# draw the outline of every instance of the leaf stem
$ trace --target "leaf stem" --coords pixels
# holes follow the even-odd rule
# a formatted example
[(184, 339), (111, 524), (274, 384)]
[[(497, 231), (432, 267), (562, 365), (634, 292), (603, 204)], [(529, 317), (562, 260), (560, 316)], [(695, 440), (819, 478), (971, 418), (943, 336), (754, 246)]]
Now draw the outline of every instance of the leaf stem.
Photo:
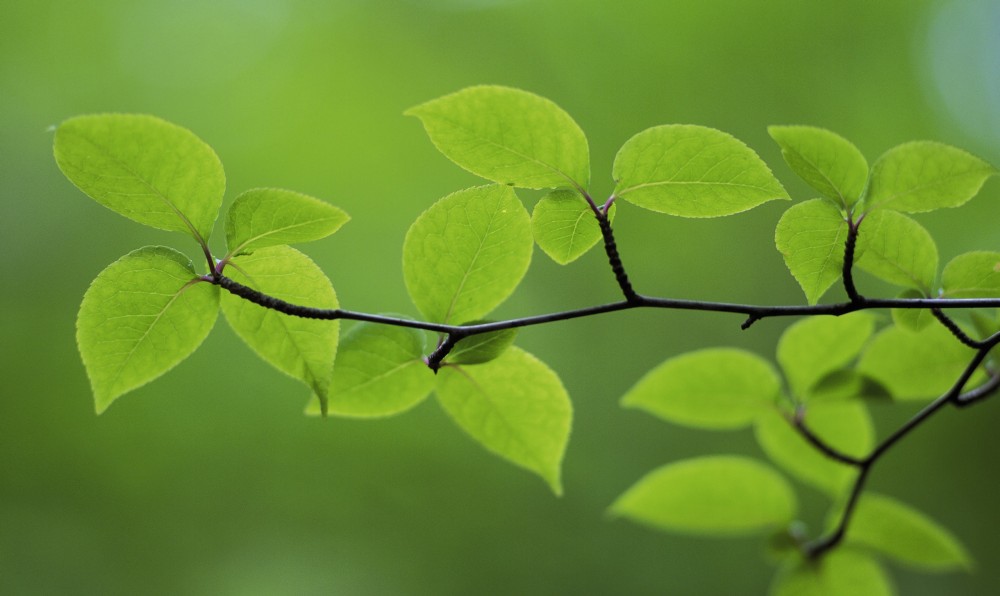
[(856, 288), (853, 276), (853, 267), (861, 219), (855, 222), (852, 215), (848, 219), (848, 232), (845, 244), (845, 250), (842, 276), (845, 290), (851, 303), (856, 304), (864, 303), (865, 299), (858, 292)]

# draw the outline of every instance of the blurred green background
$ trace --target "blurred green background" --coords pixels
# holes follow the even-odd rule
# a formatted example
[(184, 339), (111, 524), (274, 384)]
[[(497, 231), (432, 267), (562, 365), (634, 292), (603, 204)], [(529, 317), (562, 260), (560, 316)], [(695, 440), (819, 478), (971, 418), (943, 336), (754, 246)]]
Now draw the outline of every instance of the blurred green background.
[[(439, 156), (405, 108), (470, 84), (495, 83), (522, 87), (557, 101), (578, 120), (591, 141), (596, 195), (611, 192), (610, 165), (617, 148), (633, 133), (659, 123), (694, 123), (725, 129), (758, 150), (797, 200), (813, 197), (788, 169), (765, 131), (770, 123), (826, 126), (855, 141), (871, 160), (895, 143), (924, 138), (953, 143), (1000, 164), (1000, 9), (995, 1), (849, 0), (830, 2), (716, 0), (648, 1), (553, 0), (99, 1), (6, 0), (0, 10), (0, 277), (0, 594), (754, 594), (764, 592), (772, 574), (758, 539), (713, 540), (664, 534), (604, 516), (613, 499), (651, 468), (691, 455), (757, 450), (749, 433), (694, 433), (618, 407), (619, 396), (648, 368), (687, 349), (721, 345), (746, 346), (770, 357), (786, 320), (769, 320), (741, 333), (739, 317), (708, 313), (627, 312), (526, 330), (518, 341), (559, 371), (575, 402), (575, 423), (564, 471), (566, 495), (557, 500), (538, 479), (488, 454), (457, 430), (432, 400), (398, 418), (372, 422), (310, 419), (301, 414), (307, 390), (259, 361), (222, 322), (192, 359), (97, 417), (73, 338), (76, 309), (89, 281), (106, 265), (141, 244), (168, 244), (198, 256), (190, 238), (141, 227), (90, 202), (61, 176), (51, 158), (51, 126), (72, 115), (105, 111), (150, 112), (189, 128), (215, 148), (227, 168), (227, 202), (249, 186), (280, 186), (315, 195), (344, 208), (354, 220), (332, 239), (304, 248), (330, 275), (346, 308), (413, 313), (402, 282), (400, 256), (405, 229), (434, 199), (479, 181)], [(1000, 579), (995, 465), (997, 402), (943, 414), (890, 454), (875, 470), (872, 486), (929, 512), (964, 540), (980, 563), (973, 575), (925, 575), (893, 569), (901, 594), (993, 594)], [(770, 203), (752, 212), (718, 220), (680, 220), (621, 205), (616, 223), (622, 254), (639, 291), (669, 296), (762, 303), (799, 303), (804, 300), (773, 246), (773, 228), (786, 204)], [(533, 314), (616, 299), (614, 280), (598, 251), (563, 269), (537, 252), (528, 278), (497, 316)], [(1000, 184), (994, 181), (966, 208), (918, 217), (937, 237), (943, 262), (965, 249), (1000, 249), (997, 227)], [(814, 531), (822, 515), (823, 499), (803, 487), (804, 513)], [(883, 435), (907, 413), (905, 405), (874, 411)], [(863, 292), (888, 291), (864, 276)]]

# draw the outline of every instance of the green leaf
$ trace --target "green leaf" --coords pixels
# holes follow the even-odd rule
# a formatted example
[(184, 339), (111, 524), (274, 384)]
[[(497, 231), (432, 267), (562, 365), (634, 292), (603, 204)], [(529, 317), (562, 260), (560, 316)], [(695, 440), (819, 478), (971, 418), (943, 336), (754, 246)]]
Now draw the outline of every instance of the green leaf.
[[(549, 193), (536, 204), (532, 213), (531, 226), (534, 239), (542, 250), (558, 264), (565, 265), (580, 257), (601, 240), (602, 236), (598, 222), (592, 210), (586, 201), (579, 193), (569, 190), (557, 190)], [(609, 212), (609, 217), (613, 221), (616, 208), (613, 204)]]
[(954, 258), (945, 266), (942, 276), (943, 294), (950, 298), (1000, 298), (1000, 252), (975, 251), (963, 254)]
[(857, 266), (883, 280), (892, 284), (920, 290), (930, 295), (937, 274), (938, 254), (936, 244), (927, 230), (913, 219), (898, 212), (885, 210), (872, 213), (865, 217), (859, 229)]
[[(850, 487), (857, 473), (854, 467), (831, 459), (819, 451), (801, 435), (783, 415), (775, 410), (758, 418), (755, 430), (757, 441), (765, 452), (773, 461), (804, 482), (821, 490), (835, 498), (842, 496)], [(847, 455), (858, 458), (867, 456), (874, 445), (874, 428), (866, 408), (862, 403), (854, 401), (824, 401), (811, 402), (804, 420), (809, 429), (830, 446)]]
[(845, 208), (850, 208), (861, 196), (868, 178), (868, 164), (861, 152), (850, 142), (833, 132), (820, 128), (805, 126), (770, 126), (768, 132), (781, 148), (783, 157), (793, 171), (815, 189)]
[(922, 141), (903, 144), (887, 151), (873, 165), (868, 190), (864, 200), (866, 209), (884, 208), (912, 213), (962, 205), (976, 195), (986, 179), (997, 173), (996, 169), (984, 161), (964, 151), (941, 143)]
[(501, 184), (535, 189), (571, 187), (586, 188), (590, 179), (589, 149), (584, 133), (573, 119), (552, 101), (522, 90), (499, 86), (476, 86), (467, 88), (409, 109), (406, 114), (420, 118), (433, 144), (447, 157), (458, 165), (477, 175)]
[(867, 555), (855, 551), (839, 548), (829, 552), (818, 560), (795, 558), (791, 564), (779, 571), (769, 592), (770, 596), (891, 596), (896, 593), (886, 573), (876, 560)]
[(530, 354), (516, 347), (511, 347), (498, 358), (488, 363), (469, 367), (453, 365), (443, 367), (439, 372), (436, 390), (439, 403), (458, 425), (488, 450), (541, 476), (558, 496), (562, 493), (561, 464), (569, 437), (572, 414), (572, 405), (559, 377), (546, 365)]
[(613, 173), (616, 183), (615, 195), (646, 209), (686, 217), (717, 217), (745, 211), (770, 200), (788, 200), (787, 193), (756, 153), (740, 141), (722, 131), (694, 125), (663, 125), (640, 132), (625, 143), (615, 158)]
[(341, 210), (327, 203), (306, 195), (282, 189), (261, 188), (249, 190), (237, 196), (228, 212), (225, 225), (229, 254), (238, 254), (263, 247), (306, 242), (321, 239), (335, 232), (350, 219), (348, 215)]
[(811, 387), (805, 399), (811, 403), (816, 403), (822, 401), (847, 400), (878, 400), (889, 399), (891, 396), (886, 388), (874, 380), (852, 369), (839, 369), (831, 372), (823, 377)]
[[(934, 322), (934, 318), (929, 309), (914, 309), (892, 308), (891, 313), (894, 324), (910, 331), (916, 332), (920, 331)], [(918, 290), (908, 289), (900, 293), (897, 297), (903, 299), (908, 299), (927, 298), (926, 294)]]
[(762, 532), (790, 522), (797, 509), (795, 494), (786, 480), (770, 466), (749, 458), (734, 456), (709, 456), (675, 462), (652, 471), (621, 495), (610, 508), (611, 513), (667, 531), (706, 535), (735, 535)]
[[(896, 399), (912, 400), (929, 400), (941, 395), (950, 388), (974, 356), (974, 350), (961, 343), (942, 325), (932, 325), (916, 333), (897, 327), (888, 328), (877, 334), (859, 360), (858, 370), (875, 379), (886, 387)], [(967, 388), (971, 387), (980, 376), (974, 376)]]
[(848, 234), (848, 225), (846, 219), (836, 207), (825, 199), (814, 199), (793, 206), (784, 212), (777, 225), (775, 235), (775, 243), (789, 270), (803, 290), (810, 305), (816, 304), (822, 296), (842, 275), (846, 239)]
[[(467, 337), (459, 341), (446, 358), (446, 363), (457, 364), (480, 364), (494, 360), (506, 351), (513, 343), (517, 335), (517, 329), (505, 329), (497, 331), (483, 333)], [(486, 323), (490, 321), (472, 321), (469, 325)]]
[[(317, 395), (325, 412), (332, 368), (337, 350), (339, 322), (295, 317), (262, 307), (231, 294), (223, 293), (222, 310), (232, 329), (264, 360), (279, 370), (304, 383)], [(226, 271), (231, 278), (265, 294), (294, 304), (319, 308), (338, 308), (338, 302), (330, 281), (315, 263), (299, 251), (286, 246), (260, 248), (251, 254), (234, 257)]]
[(225, 177), (221, 163), (213, 150), (190, 131), (152, 116), (124, 114), (104, 114), (75, 117), (65, 121), (56, 130), (54, 152), (58, 167), (80, 190), (101, 204), (135, 221), (155, 228), (187, 233), (204, 245), (210, 235), (221, 204), (225, 187)]
[(847, 543), (869, 547), (898, 561), (928, 571), (971, 570), (972, 562), (965, 548), (949, 531), (921, 513), (889, 497), (866, 492), (860, 499), (846, 534)]
[(827, 374), (848, 364), (859, 354), (874, 330), (874, 319), (867, 313), (859, 312), (837, 317), (831, 316), (816, 316), (800, 320), (791, 326), (782, 334), (777, 347), (777, 359), (784, 371), (793, 394), (800, 399), (806, 397), (810, 389)]
[(528, 269), (533, 246), (529, 216), (511, 188), (491, 185), (458, 191), (436, 202), (416, 220), (407, 233), (403, 249), (403, 269), (406, 286), (413, 301), (428, 320), (445, 323), (461, 323), (481, 318), (505, 300), (514, 290)]
[[(329, 389), (328, 407), (331, 414), (348, 417), (369, 418), (390, 416), (407, 411), (422, 402), (433, 391), (434, 375), (423, 361), (424, 335), (420, 330), (401, 327), (360, 322), (342, 337), (337, 352)], [(321, 414), (320, 400), (314, 398), (307, 408), (307, 415)]]
[(770, 363), (756, 355), (739, 349), (722, 348), (700, 350), (669, 359), (645, 375), (622, 399), (622, 406), (640, 408), (673, 423), (709, 429), (732, 429), (746, 426), (773, 404), (780, 393), (780, 378)]
[(217, 286), (200, 282), (190, 260), (179, 252), (165, 247), (145, 247), (132, 252), (113, 263), (98, 275), (85, 294), (77, 319), (77, 343), (94, 392), (96, 410), (99, 415), (118, 397), (159, 377), (189, 356), (203, 341), (213, 326), (218, 314), (219, 295)]

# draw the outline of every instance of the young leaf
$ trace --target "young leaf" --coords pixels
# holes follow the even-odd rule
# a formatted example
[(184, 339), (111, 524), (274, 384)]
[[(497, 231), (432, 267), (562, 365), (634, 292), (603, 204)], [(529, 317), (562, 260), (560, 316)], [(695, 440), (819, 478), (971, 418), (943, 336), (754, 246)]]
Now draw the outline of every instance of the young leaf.
[[(460, 340), (446, 358), (446, 362), (452, 364), (480, 364), (496, 359), (512, 345), (517, 335), (517, 329), (507, 329), (474, 335)], [(474, 321), (467, 324), (485, 323), (488, 321)]]
[(752, 353), (737, 349), (720, 348), (700, 350), (669, 359), (645, 375), (622, 399), (622, 406), (640, 408), (670, 422), (689, 426), (712, 429), (732, 429), (747, 426), (769, 406), (773, 405), (780, 392), (780, 379), (771, 364)]
[(477, 175), (501, 184), (535, 189), (572, 187), (587, 188), (590, 179), (589, 149), (584, 133), (573, 119), (552, 101), (522, 90), (499, 86), (477, 86), (467, 88), (409, 109), (405, 114), (418, 117), (422, 122), (432, 142), (447, 157), (458, 165)]
[(873, 164), (869, 186), (864, 201), (866, 209), (884, 208), (912, 213), (962, 205), (976, 195), (986, 179), (997, 173), (996, 169), (984, 161), (964, 151), (941, 143), (923, 141), (903, 144), (889, 150)]
[(810, 389), (827, 374), (850, 363), (860, 352), (874, 330), (874, 321), (869, 313), (859, 312), (838, 317), (830, 316), (816, 316), (800, 320), (791, 326), (782, 334), (777, 347), (777, 358), (785, 374), (793, 394), (800, 399), (806, 397)]
[[(422, 360), (424, 345), (423, 331), (408, 328), (360, 322), (344, 335), (339, 344), (329, 388), (329, 413), (340, 416), (367, 418), (391, 416), (406, 411), (422, 402), (433, 391), (434, 375)], [(320, 401), (315, 398), (307, 407), (307, 414), (321, 414)]]
[(306, 195), (287, 190), (270, 188), (259, 188), (246, 191), (237, 196), (227, 214), (225, 225), (228, 249), (233, 255), (264, 247), (305, 242), (321, 239), (337, 231), (350, 218), (343, 211), (327, 203)]
[[(531, 220), (531, 229), (536, 242), (542, 250), (558, 264), (565, 265), (580, 257), (601, 240), (602, 236), (599, 225), (591, 208), (578, 192), (567, 190), (555, 190), (540, 199), (533, 209)], [(613, 220), (617, 206), (613, 205), (608, 216)]]
[[(775, 409), (758, 419), (755, 428), (756, 438), (763, 450), (773, 461), (804, 482), (817, 488), (836, 498), (842, 496), (850, 487), (857, 473), (854, 467), (836, 461), (821, 453), (800, 434), (783, 415)], [(865, 405), (856, 401), (816, 401), (810, 405), (804, 422), (812, 432), (832, 447), (847, 455), (859, 458), (868, 455), (874, 444), (874, 429)]]
[[(972, 359), (974, 351), (960, 342), (942, 325), (932, 325), (916, 333), (896, 327), (886, 329), (876, 335), (860, 358), (858, 365), (859, 371), (875, 379), (889, 389), (895, 399), (928, 400), (934, 398), (948, 390)], [(974, 376), (967, 388), (971, 388), (979, 377)]]
[(528, 269), (533, 245), (529, 216), (511, 188), (497, 185), (491, 185), (458, 191), (436, 202), (416, 220), (407, 233), (403, 249), (403, 269), (406, 286), (414, 303), (429, 320), (446, 323), (461, 323), (481, 318), (505, 300), (513, 291)]
[(718, 217), (745, 211), (770, 200), (788, 200), (787, 193), (756, 153), (740, 141), (722, 131), (694, 125), (663, 125), (640, 132), (625, 143), (615, 158), (613, 172), (616, 183), (615, 195), (646, 209), (686, 217)]
[(217, 286), (199, 282), (190, 259), (167, 247), (145, 247), (132, 252), (113, 263), (98, 275), (84, 296), (77, 319), (77, 342), (94, 394), (96, 410), (99, 415), (118, 397), (155, 379), (181, 362), (199, 346), (211, 330), (218, 315), (219, 295)]
[(868, 164), (861, 152), (851, 143), (842, 137), (825, 129), (807, 126), (770, 126), (768, 132), (781, 148), (783, 157), (793, 171), (812, 187), (847, 210), (860, 198), (868, 178)]
[(926, 229), (910, 217), (894, 211), (883, 210), (868, 214), (859, 229), (858, 248), (860, 255), (856, 262), (858, 267), (889, 283), (922, 291), (930, 295), (937, 274), (938, 254), (936, 244)]
[(572, 408), (568, 395), (556, 373), (532, 355), (516, 347), (511, 347), (497, 359), (483, 365), (467, 366), (448, 365), (440, 369), (436, 390), (438, 401), (453, 420), (474, 439), (490, 451), (541, 476), (558, 496), (562, 493), (561, 464), (570, 433)]
[(891, 596), (896, 593), (886, 573), (876, 560), (865, 554), (859, 552), (837, 548), (817, 560), (796, 558), (777, 574), (769, 592), (770, 596)]
[[(329, 382), (337, 349), (339, 322), (293, 317), (255, 304), (231, 294), (223, 293), (222, 310), (230, 326), (260, 357), (279, 370), (305, 383), (318, 397), (325, 412)], [(313, 261), (299, 251), (286, 246), (264, 247), (250, 254), (234, 257), (226, 272), (232, 279), (270, 296), (296, 304), (320, 308), (338, 308), (338, 303), (335, 292), (326, 276)]]
[(58, 167), (80, 190), (101, 204), (135, 221), (155, 228), (187, 233), (204, 245), (209, 238), (223, 198), (225, 177), (221, 163), (212, 149), (190, 131), (152, 116), (125, 114), (103, 114), (76, 117), (65, 121), (56, 130), (54, 152)]
[[(895, 325), (913, 332), (919, 332), (934, 322), (934, 318), (929, 309), (913, 309), (893, 308), (891, 311), (891, 316)], [(918, 290), (908, 289), (900, 293), (897, 298), (908, 299), (927, 298), (926, 294)]]
[(995, 298), (1000, 297), (1000, 252), (975, 251), (963, 254), (954, 258), (945, 266), (942, 276), (943, 294), (950, 298)]
[(796, 513), (797, 504), (794, 492), (786, 480), (770, 466), (749, 458), (734, 456), (707, 456), (681, 461), (661, 467), (649, 473), (617, 499), (610, 509), (612, 514), (668, 531), (705, 535), (735, 535), (761, 532), (788, 523)]
[(911, 565), (927, 571), (971, 570), (972, 562), (966, 550), (949, 531), (919, 512), (889, 497), (866, 492), (860, 500), (846, 534), (846, 542), (871, 548), (902, 563)]
[(828, 201), (823, 199), (814, 199), (793, 206), (785, 211), (777, 225), (775, 235), (775, 244), (784, 259), (786, 265), (803, 290), (810, 305), (816, 304), (819, 299), (842, 275), (848, 224), (842, 213)]

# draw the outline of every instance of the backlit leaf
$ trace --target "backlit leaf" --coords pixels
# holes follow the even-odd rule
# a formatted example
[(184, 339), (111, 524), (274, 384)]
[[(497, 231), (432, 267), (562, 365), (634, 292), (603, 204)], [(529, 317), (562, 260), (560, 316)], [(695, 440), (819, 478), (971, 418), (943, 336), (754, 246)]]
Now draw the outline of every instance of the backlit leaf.
[(894, 499), (869, 492), (862, 495), (846, 533), (846, 542), (871, 548), (896, 560), (929, 571), (950, 571), (958, 569), (970, 570), (972, 562), (966, 550), (949, 531), (921, 513)]
[(807, 126), (770, 126), (768, 132), (781, 148), (783, 157), (793, 171), (815, 189), (845, 208), (852, 206), (861, 196), (868, 178), (868, 164), (861, 152), (851, 143), (842, 137), (825, 129)]
[(721, 348), (700, 350), (669, 359), (645, 375), (622, 399), (622, 406), (640, 408), (668, 421), (684, 425), (714, 429), (731, 429), (746, 426), (776, 401), (780, 390), (780, 379), (771, 364), (752, 353), (737, 349)]
[(217, 286), (200, 282), (189, 259), (177, 251), (164, 247), (146, 247), (132, 252), (112, 264), (99, 274), (85, 294), (77, 319), (77, 336), (78, 346), (92, 386), (97, 413), (101, 413), (119, 396), (143, 385), (165, 373), (190, 355), (203, 341), (213, 326), (218, 314), (219, 296)]
[(1000, 252), (975, 251), (963, 254), (954, 258), (945, 266), (942, 276), (942, 284), (944, 296), (951, 298), (1000, 298)]
[[(422, 331), (403, 327), (359, 322), (342, 337), (339, 344), (329, 388), (328, 413), (339, 416), (367, 418), (390, 416), (406, 411), (422, 402), (433, 391), (434, 375), (423, 361), (424, 338)], [(307, 414), (321, 414), (320, 401), (314, 398), (307, 409)]]
[(56, 130), (54, 150), (56, 161), (63, 173), (82, 191), (101, 204), (137, 222), (160, 229), (183, 232), (203, 242), (209, 238), (223, 198), (225, 177), (221, 163), (212, 149), (190, 131), (152, 116), (127, 114), (103, 114), (76, 117), (65, 121)]
[(782, 334), (777, 347), (777, 358), (783, 369), (793, 394), (800, 399), (804, 398), (815, 383), (829, 373), (850, 363), (860, 352), (874, 330), (874, 321), (869, 313), (859, 312), (838, 317), (830, 316), (816, 316), (800, 320), (791, 326)]
[[(498, 357), (512, 345), (517, 335), (517, 329), (505, 329), (469, 336), (459, 341), (446, 358), (446, 362), (454, 364), (479, 364), (491, 361)], [(475, 321), (468, 324), (484, 323), (487, 321)]]
[(497, 184), (458, 191), (436, 202), (416, 220), (407, 233), (403, 249), (403, 269), (406, 286), (413, 301), (427, 319), (438, 322), (459, 324), (481, 318), (505, 300), (514, 290), (528, 269), (533, 246), (528, 214), (512, 189)]
[[(532, 231), (535, 240), (543, 251), (557, 263), (564, 265), (576, 260), (601, 240), (602, 236), (598, 222), (591, 208), (579, 193), (569, 190), (556, 190), (541, 198), (534, 208), (531, 219)], [(616, 208), (613, 204), (608, 215), (613, 220)]]
[[(339, 322), (295, 317), (262, 307), (224, 291), (221, 309), (233, 330), (263, 359), (279, 370), (305, 383), (318, 397), (325, 407), (332, 368), (338, 345)], [(335, 292), (326, 276), (313, 261), (299, 251), (286, 246), (273, 246), (259, 249), (250, 254), (234, 257), (224, 273), (236, 281), (268, 295), (294, 304), (319, 308), (338, 308), (338, 303)]]
[(872, 213), (865, 217), (860, 227), (858, 240), (859, 258), (855, 261), (858, 267), (889, 283), (930, 293), (937, 275), (938, 255), (936, 244), (926, 229), (910, 217), (894, 211), (885, 210)]
[[(834, 497), (842, 496), (850, 487), (857, 473), (855, 467), (831, 459), (818, 450), (801, 435), (783, 415), (775, 410), (758, 418), (755, 430), (756, 437), (761, 447), (772, 460), (794, 476)], [(810, 430), (830, 446), (847, 455), (858, 458), (867, 456), (874, 445), (874, 428), (866, 408), (862, 403), (854, 401), (815, 401), (810, 404), (804, 420)]]
[(848, 224), (841, 212), (827, 200), (815, 199), (795, 205), (784, 212), (778, 223), (775, 234), (775, 242), (784, 259), (786, 265), (803, 290), (810, 305), (815, 304), (822, 296), (842, 275)]
[(734, 535), (763, 532), (791, 521), (797, 510), (795, 494), (786, 480), (770, 466), (749, 458), (734, 456), (708, 456), (671, 463), (651, 472), (621, 495), (610, 508), (611, 513), (667, 531), (709, 535)]
[(882, 383), (896, 399), (908, 399), (927, 400), (937, 397), (949, 389), (972, 359), (975, 351), (959, 342), (943, 325), (934, 324), (918, 332), (892, 327), (884, 330), (875, 336), (859, 360), (858, 370)]
[(779, 571), (769, 592), (770, 596), (892, 596), (896, 592), (886, 573), (876, 560), (866, 554), (838, 547), (817, 560), (795, 558), (790, 565)]
[(615, 195), (642, 207), (658, 212), (687, 217), (717, 217), (742, 212), (771, 200), (788, 200), (787, 193), (756, 153), (740, 141), (722, 131), (695, 125), (663, 125), (640, 132), (625, 143), (615, 158), (613, 173), (616, 183)]
[(228, 248), (232, 255), (262, 247), (298, 243), (321, 239), (337, 231), (350, 218), (343, 211), (329, 204), (309, 196), (288, 190), (268, 188), (250, 189), (237, 196), (228, 212), (225, 224)]
[(873, 164), (869, 186), (864, 201), (865, 209), (884, 208), (912, 213), (962, 205), (976, 195), (986, 179), (997, 173), (996, 169), (982, 160), (962, 150), (937, 142), (919, 141), (896, 146), (884, 154)]
[(589, 150), (585, 134), (568, 114), (550, 100), (522, 90), (499, 86), (476, 86), (467, 88), (409, 109), (406, 114), (420, 118), (433, 144), (453, 162), (475, 174), (497, 183), (527, 188), (588, 187), (590, 177)]
[(488, 363), (472, 366), (449, 365), (440, 369), (436, 390), (438, 401), (453, 420), (474, 439), (490, 451), (541, 476), (556, 494), (561, 494), (561, 464), (569, 437), (572, 415), (572, 407), (568, 395), (556, 373), (532, 355), (516, 347), (511, 347), (498, 358)]
[[(929, 309), (923, 308), (917, 309), (892, 308), (891, 314), (894, 324), (907, 330), (916, 332), (920, 331), (934, 322), (934, 317)], [(926, 294), (920, 290), (908, 289), (900, 293), (897, 298), (908, 299), (927, 298)]]

